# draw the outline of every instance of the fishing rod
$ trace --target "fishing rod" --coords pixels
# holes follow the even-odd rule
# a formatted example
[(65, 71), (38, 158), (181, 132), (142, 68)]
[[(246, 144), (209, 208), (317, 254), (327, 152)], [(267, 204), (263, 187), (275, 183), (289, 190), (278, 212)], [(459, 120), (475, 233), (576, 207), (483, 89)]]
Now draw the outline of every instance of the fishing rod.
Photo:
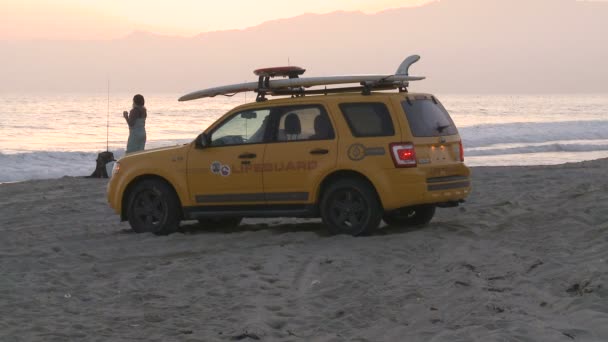
[(107, 82), (107, 118), (106, 137), (106, 151), (109, 152), (109, 127), (110, 107), (110, 81), (108, 77)]

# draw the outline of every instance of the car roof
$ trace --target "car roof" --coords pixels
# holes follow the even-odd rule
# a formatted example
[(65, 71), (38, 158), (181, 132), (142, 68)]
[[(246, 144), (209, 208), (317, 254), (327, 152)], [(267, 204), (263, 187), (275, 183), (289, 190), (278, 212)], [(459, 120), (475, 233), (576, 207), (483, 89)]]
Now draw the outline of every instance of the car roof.
[(422, 98), (427, 99), (433, 98), (433, 94), (421, 93), (389, 92), (381, 92), (373, 92), (369, 95), (363, 95), (359, 92), (345, 93), (322, 95), (309, 95), (298, 97), (289, 97), (273, 98), (266, 101), (258, 102), (252, 102), (235, 107), (233, 110), (239, 110), (247, 108), (256, 108), (285, 105), (292, 105), (316, 103), (339, 102), (345, 101), (370, 102), (381, 100), (395, 96), (403, 98), (406, 96), (413, 100), (413, 98), (420, 99)]

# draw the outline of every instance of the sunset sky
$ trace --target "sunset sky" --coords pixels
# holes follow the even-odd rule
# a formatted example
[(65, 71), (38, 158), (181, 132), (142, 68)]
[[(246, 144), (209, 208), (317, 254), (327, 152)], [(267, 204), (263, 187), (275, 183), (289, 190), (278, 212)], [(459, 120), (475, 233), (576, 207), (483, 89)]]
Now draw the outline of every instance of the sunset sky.
[(373, 13), (392, 8), (419, 5), (433, 0), (309, 0), (302, 2), (279, 0), (227, 0), (219, 1), (197, 0), (175, 0), (171, 1), (147, 0), (2, 0), (0, 4), (0, 39), (5, 40), (38, 39), (108, 39), (117, 38), (136, 30), (168, 35), (190, 36), (209, 31), (231, 29), (240, 29), (257, 25), (269, 20), (291, 17), (306, 13), (325, 13), (340, 10)]

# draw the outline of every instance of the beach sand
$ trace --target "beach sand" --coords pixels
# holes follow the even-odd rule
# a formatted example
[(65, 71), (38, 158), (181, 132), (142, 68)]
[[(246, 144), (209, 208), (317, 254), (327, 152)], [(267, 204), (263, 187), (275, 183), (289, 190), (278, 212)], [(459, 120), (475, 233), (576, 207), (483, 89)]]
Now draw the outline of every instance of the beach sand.
[(132, 233), (127, 223), (121, 223), (105, 201), (106, 180), (67, 178), (0, 185), (0, 341), (256, 341), (608, 341), (608, 159), (559, 166), (474, 168), (474, 191), (463, 207), (441, 210), (429, 226), (413, 229), (382, 228), (373, 237), (328, 236), (318, 220), (286, 219), (246, 220), (235, 230), (207, 230), (192, 222), (184, 222), (181, 232), (165, 237)]

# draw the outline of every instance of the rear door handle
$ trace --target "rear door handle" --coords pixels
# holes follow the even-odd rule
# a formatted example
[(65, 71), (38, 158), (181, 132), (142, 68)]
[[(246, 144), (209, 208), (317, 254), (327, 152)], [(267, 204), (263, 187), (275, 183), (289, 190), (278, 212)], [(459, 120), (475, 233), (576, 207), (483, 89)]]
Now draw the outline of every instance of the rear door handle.
[(253, 153), (244, 153), (238, 156), (240, 157), (237, 158), (244, 159), (252, 159), (257, 157), (257, 155)]
[(318, 148), (320, 149), (315, 149), (310, 151), (310, 154), (317, 155), (322, 155), (330, 153), (328, 152), (330, 151), (326, 149), (322, 149)]

